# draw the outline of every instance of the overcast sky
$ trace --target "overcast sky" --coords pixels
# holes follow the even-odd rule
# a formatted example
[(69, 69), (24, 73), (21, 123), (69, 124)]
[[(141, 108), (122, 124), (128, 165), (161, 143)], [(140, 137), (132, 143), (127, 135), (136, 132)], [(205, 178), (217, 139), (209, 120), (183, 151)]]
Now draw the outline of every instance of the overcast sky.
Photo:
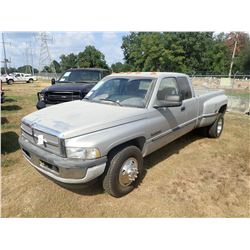
[[(123, 61), (123, 53), (121, 49), (122, 37), (129, 33), (123, 32), (48, 32), (48, 37), (53, 37), (53, 41), (48, 42), (49, 47), (52, 59), (59, 61), (59, 58), (61, 54), (77, 53), (84, 50), (85, 46), (89, 45), (93, 45), (104, 54), (106, 60), (109, 65), (119, 61)], [(6, 44), (6, 50), (7, 58), (12, 60), (11, 61), (10, 67), (18, 67), (27, 64), (26, 47), (32, 48), (33, 53), (33, 57), (34, 67), (38, 68), (39, 62), (40, 48), (41, 42), (39, 39), (39, 32), (5, 32), (4, 36)], [(28, 60), (28, 64), (31, 64), (31, 54), (29, 51)], [(3, 59), (3, 51), (1, 54), (1, 62)]]

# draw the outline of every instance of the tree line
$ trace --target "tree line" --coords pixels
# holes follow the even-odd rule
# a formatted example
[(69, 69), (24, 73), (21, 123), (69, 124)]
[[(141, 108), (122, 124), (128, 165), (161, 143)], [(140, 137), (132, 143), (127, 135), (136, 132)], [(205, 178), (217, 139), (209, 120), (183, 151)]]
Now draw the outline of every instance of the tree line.
[[(61, 54), (59, 62), (55, 60), (52, 63), (57, 73), (62, 72), (70, 68), (98, 67), (112, 70), (114, 72), (139, 71), (158, 71), (181, 72), (189, 74), (209, 74), (228, 75), (233, 52), (235, 49), (235, 56), (232, 70), (232, 74), (250, 74), (250, 39), (248, 34), (243, 32), (220, 33), (216, 34), (212, 32), (132, 32), (122, 38), (122, 48), (124, 56), (124, 62), (117, 62), (109, 66), (106, 61), (103, 53), (91, 45), (85, 47), (85, 49), (77, 54), (71, 53), (67, 55)], [(29, 65), (25, 65), (16, 69), (12, 68), (9, 71), (27, 72), (27, 67), (32, 67)], [(43, 72), (52, 72), (52, 65), (44, 66)], [(38, 73), (37, 68), (34, 73)]]
[(235, 55), (232, 73), (250, 74), (250, 43), (249, 34), (242, 32), (236, 32), (216, 34), (212, 32), (133, 32), (123, 38), (122, 47), (124, 55), (124, 63), (119, 62), (112, 65), (112, 69), (116, 72), (125, 71), (160, 71), (181, 72), (189, 74), (217, 74), (221, 75), (229, 73), (230, 64), (232, 59), (233, 50), (235, 50)]

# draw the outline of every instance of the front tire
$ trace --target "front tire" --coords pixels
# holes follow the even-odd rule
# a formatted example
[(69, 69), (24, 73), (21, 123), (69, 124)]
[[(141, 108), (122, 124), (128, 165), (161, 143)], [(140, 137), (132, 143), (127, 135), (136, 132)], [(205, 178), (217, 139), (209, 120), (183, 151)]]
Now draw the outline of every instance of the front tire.
[(117, 153), (110, 157), (108, 169), (103, 181), (103, 186), (106, 192), (115, 197), (121, 197), (127, 194), (133, 190), (138, 184), (141, 179), (143, 172), (143, 158), (140, 149), (135, 146), (129, 146), (117, 152)]

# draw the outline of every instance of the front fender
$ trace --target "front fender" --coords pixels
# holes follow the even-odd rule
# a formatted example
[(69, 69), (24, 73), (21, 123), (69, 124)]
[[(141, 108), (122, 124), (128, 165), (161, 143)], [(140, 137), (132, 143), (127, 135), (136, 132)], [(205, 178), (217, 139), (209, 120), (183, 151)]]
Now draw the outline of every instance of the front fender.
[(65, 146), (72, 147), (97, 147), (100, 151), (102, 156), (106, 156), (110, 150), (119, 145), (132, 140), (140, 137), (144, 137), (146, 142), (148, 136), (146, 123), (146, 119), (141, 119), (141, 120), (128, 123), (95, 132), (88, 134), (65, 140)]

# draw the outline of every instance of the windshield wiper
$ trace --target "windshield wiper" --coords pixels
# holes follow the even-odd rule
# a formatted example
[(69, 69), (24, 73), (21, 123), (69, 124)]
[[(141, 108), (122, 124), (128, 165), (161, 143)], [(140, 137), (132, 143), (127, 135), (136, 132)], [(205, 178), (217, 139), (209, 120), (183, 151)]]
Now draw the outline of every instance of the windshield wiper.
[(118, 101), (117, 101), (110, 99), (98, 99), (101, 101), (105, 101), (114, 103), (120, 106), (122, 106), (120, 102)]

